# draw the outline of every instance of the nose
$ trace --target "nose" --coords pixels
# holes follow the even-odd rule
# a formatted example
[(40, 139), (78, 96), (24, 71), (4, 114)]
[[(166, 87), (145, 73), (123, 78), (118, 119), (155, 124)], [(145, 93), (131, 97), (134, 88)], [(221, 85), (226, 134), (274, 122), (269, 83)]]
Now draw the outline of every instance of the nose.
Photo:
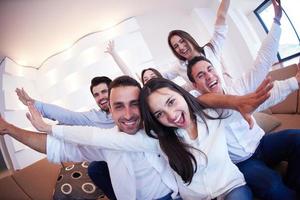
[(176, 119), (176, 115), (175, 112), (174, 112), (171, 110), (167, 111), (166, 113), (168, 121), (172, 122)]
[(206, 80), (210, 80), (211, 79), (213, 75), (212, 74), (208, 72), (207, 74), (206, 72)]
[(124, 113), (125, 111), (124, 116), (124, 118), (128, 120), (130, 120), (132, 116), (132, 109), (129, 107), (125, 107)]
[(180, 50), (184, 49), (185, 45), (182, 43), (181, 42), (178, 46)]

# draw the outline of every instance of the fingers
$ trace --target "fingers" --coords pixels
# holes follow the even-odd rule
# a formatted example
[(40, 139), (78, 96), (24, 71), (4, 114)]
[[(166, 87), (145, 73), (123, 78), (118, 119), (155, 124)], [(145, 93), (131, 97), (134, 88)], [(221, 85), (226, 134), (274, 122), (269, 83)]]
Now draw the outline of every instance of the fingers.
[(33, 118), (38, 117), (42, 116), (41, 115), (40, 113), (30, 101), (28, 104), (28, 107), (29, 111)]
[(26, 118), (32, 123), (32, 118), (30, 114), (30, 113), (27, 112), (26, 114)]
[(269, 75), (268, 77), (263, 80), (263, 81), (258, 87), (255, 92), (257, 93), (265, 89), (268, 84), (270, 84), (271, 80), (271, 78)]
[(254, 122), (252, 116), (251, 118), (251, 114), (247, 114), (243, 115), (243, 116), (245, 120), (246, 120), (249, 125), (249, 129), (252, 129), (254, 125)]

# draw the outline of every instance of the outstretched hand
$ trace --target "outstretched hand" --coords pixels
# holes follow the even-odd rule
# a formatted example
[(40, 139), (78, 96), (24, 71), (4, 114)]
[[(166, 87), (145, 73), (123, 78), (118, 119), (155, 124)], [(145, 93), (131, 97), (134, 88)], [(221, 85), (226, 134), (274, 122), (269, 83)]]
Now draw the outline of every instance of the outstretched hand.
[(271, 81), (270, 77), (267, 77), (260, 85), (256, 90), (255, 92), (240, 96), (237, 97), (237, 109), (248, 123), (251, 130), (253, 128), (254, 124), (254, 122), (251, 116), (254, 111), (266, 100), (270, 97), (270, 91), (273, 87), (273, 83)]
[(31, 123), (37, 130), (42, 132), (51, 133), (51, 125), (48, 124), (44, 122), (40, 113), (34, 106), (32, 103), (28, 103), (28, 108), (30, 113), (26, 113), (26, 116)]
[(115, 52), (114, 45), (114, 41), (112, 40), (110, 40), (107, 46), (105, 53), (114, 54)]
[(16, 90), (15, 91), (20, 101), (26, 106), (28, 106), (28, 103), (31, 102), (33, 104), (35, 100), (31, 98), (23, 88), (21, 90), (20, 88), (16, 88)]
[(272, 0), (272, 2), (274, 10), (275, 15), (274, 18), (279, 21), (280, 21), (280, 20), (282, 16), (282, 9), (280, 0)]

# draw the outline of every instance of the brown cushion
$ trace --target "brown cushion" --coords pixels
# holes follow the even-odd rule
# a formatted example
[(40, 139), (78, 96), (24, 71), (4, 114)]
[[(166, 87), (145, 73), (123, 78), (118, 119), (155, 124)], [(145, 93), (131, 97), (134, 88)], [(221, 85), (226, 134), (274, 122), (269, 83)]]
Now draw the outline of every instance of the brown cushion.
[(104, 197), (103, 192), (98, 188), (97, 188), (89, 177), (87, 172), (88, 162), (83, 162), (81, 163), (67, 163), (69, 164), (64, 163), (64, 165), (61, 169), (59, 174), (55, 188), (55, 191), (53, 196), (53, 200), (75, 199), (80, 200), (80, 199), (85, 200), (100, 199)]
[(272, 116), (274, 116), (281, 121), (281, 125), (272, 132), (286, 129), (300, 129), (300, 115), (298, 114), (275, 114)]
[(271, 132), (273, 130), (281, 124), (281, 122), (275, 117), (271, 115), (265, 113), (259, 112), (255, 113), (253, 114), (255, 115), (253, 115), (258, 125), (267, 133)]
[(29, 200), (31, 199), (16, 183), (11, 176), (8, 176), (1, 179), (0, 180), (0, 199), (7, 200)]
[(271, 110), (273, 114), (295, 114), (297, 112), (298, 96), (298, 91), (296, 91), (294, 92), (288, 96), (285, 100), (278, 104), (272, 107), (270, 107), (270, 111)]
[(44, 199), (42, 200), (52, 199), (53, 192), (54, 188), (56, 182), (60, 167), (61, 166), (56, 164), (50, 163), (47, 159), (43, 159), (19, 171), (16, 171), (13, 175), (16, 181), (32, 199)]

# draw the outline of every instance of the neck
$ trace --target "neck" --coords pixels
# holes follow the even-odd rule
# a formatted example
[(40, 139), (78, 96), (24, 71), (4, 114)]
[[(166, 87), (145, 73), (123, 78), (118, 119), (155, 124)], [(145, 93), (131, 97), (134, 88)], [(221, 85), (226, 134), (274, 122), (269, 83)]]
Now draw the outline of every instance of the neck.
[(198, 133), (197, 128), (196, 118), (192, 118), (191, 120), (190, 127), (189, 125), (186, 129), (190, 138), (191, 139), (193, 140), (197, 138), (198, 137)]

